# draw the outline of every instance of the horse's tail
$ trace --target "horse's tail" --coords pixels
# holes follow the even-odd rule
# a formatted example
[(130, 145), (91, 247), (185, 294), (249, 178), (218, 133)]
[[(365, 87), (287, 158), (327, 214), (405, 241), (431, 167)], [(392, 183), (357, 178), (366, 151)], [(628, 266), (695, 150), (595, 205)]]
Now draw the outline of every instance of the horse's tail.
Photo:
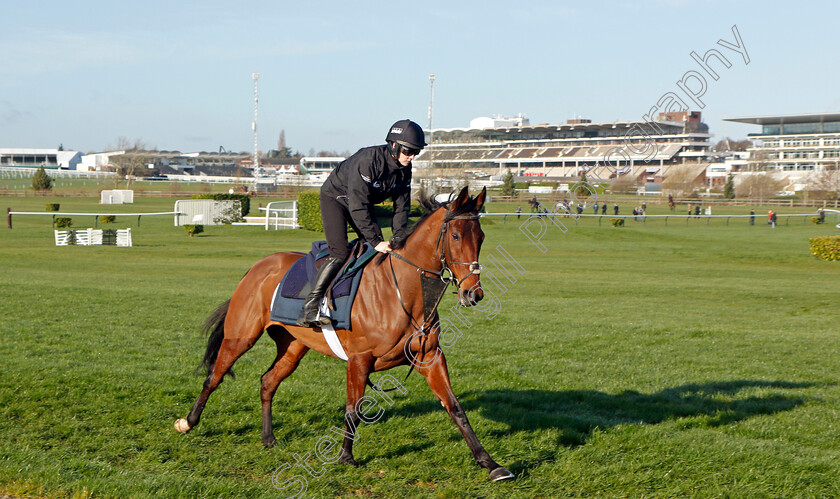
[[(212, 373), (224, 336), (224, 326), (225, 320), (230, 304), (230, 300), (227, 301), (218, 306), (214, 312), (206, 319), (202, 328), (205, 333), (209, 333), (208, 344), (202, 361), (196, 371), (204, 370), (208, 376)], [(232, 367), (224, 374), (234, 377), (234, 373)]]

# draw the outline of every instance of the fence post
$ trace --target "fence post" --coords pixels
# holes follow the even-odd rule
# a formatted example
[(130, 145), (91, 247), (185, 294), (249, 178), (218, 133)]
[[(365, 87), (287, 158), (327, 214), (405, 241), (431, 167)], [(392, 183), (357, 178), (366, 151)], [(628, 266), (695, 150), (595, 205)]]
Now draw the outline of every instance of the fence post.
[(11, 208), (9, 207), (7, 207), (7, 218), (8, 228), (11, 229), (12, 229), (12, 221)]

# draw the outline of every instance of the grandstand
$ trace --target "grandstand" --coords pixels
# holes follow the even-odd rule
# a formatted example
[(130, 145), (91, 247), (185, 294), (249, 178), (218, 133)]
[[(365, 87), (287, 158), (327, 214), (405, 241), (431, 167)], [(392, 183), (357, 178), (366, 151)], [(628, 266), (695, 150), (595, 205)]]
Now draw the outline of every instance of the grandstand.
[(597, 178), (614, 178), (618, 176), (630, 175), (642, 182), (661, 182), (670, 166), (688, 163), (694, 164), (708, 160), (710, 146), (708, 128), (701, 120), (701, 112), (661, 113), (656, 122), (630, 121), (594, 123), (585, 119), (569, 120), (566, 124), (554, 125), (549, 124), (458, 129), (436, 129), (432, 131), (433, 142), (414, 161), (415, 167), (451, 168), (477, 170), (501, 175), (508, 169), (518, 176), (565, 180), (579, 177), (582, 172)]

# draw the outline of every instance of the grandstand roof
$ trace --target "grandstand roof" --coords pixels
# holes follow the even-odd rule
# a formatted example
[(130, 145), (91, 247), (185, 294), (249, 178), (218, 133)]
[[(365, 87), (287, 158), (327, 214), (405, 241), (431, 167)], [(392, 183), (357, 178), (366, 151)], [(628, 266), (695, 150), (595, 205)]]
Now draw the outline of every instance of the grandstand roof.
[[(514, 129), (518, 131), (534, 131), (561, 130), (578, 130), (608, 128), (630, 128), (636, 125), (643, 125), (649, 122), (643, 120), (635, 120), (631, 121), (619, 121), (592, 123), (554, 124), (543, 124), (523, 126), (505, 126), (493, 128), (445, 128), (433, 129), (432, 132), (448, 132), (459, 131), (482, 130), (509, 130)], [(684, 123), (680, 121), (656, 121), (657, 124), (662, 124), (666, 126), (683, 127)]]
[(840, 113), (816, 113), (812, 114), (778, 115), (732, 118), (725, 119), (725, 121), (762, 125), (793, 123), (816, 123), (823, 122), (840, 121)]

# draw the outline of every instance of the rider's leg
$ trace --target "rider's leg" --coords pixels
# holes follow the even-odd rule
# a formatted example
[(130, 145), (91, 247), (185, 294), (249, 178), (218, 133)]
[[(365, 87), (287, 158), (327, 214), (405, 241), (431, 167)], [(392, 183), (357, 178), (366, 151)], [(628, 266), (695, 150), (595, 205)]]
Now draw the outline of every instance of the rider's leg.
[(330, 196), (321, 194), (320, 199), (321, 212), (325, 235), (329, 249), (330, 256), (319, 270), (313, 283), (311, 291), (304, 304), (303, 315), (297, 325), (311, 327), (329, 323), (329, 319), (322, 317), (319, 321), (318, 314), (320, 303), (326, 291), (333, 279), (349, 256), (347, 233), (347, 213), (343, 206)]

